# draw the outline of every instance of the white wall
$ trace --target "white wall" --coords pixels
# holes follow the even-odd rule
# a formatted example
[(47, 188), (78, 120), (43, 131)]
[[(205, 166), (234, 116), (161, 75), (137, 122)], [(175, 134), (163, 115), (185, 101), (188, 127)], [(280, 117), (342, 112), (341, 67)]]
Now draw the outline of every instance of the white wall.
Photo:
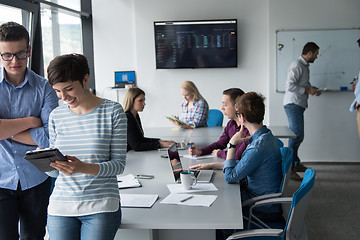
[(110, 89), (114, 84), (114, 71), (124, 70), (122, 71), (136, 70), (135, 51), (135, 32), (134, 9), (133, 1), (120, 0), (106, 0), (98, 1), (92, 1), (93, 15), (94, 54), (95, 82), (97, 95), (116, 100), (116, 91)]
[[(113, 71), (134, 68), (136, 72), (138, 86), (145, 90), (147, 106), (141, 115), (143, 126), (171, 126), (170, 122), (164, 118), (164, 115), (180, 113), (180, 106), (182, 99), (180, 92), (180, 86), (183, 81), (188, 80), (194, 81), (201, 93), (207, 100), (211, 108), (221, 108), (222, 90), (232, 87), (239, 87), (246, 91), (254, 89), (267, 95), (268, 87), (268, 70), (267, 65), (268, 53), (267, 44), (268, 32), (266, 23), (268, 18), (267, 13), (267, 1), (263, 0), (250, 1), (244, 0), (184, 0), (180, 1), (172, 0), (138, 0), (134, 1), (126, 0), (104, 0), (102, 1), (93, 1), (95, 60), (95, 69), (96, 89), (98, 94), (116, 99), (115, 93), (105, 88), (113, 85)], [(155, 70), (155, 50), (153, 22), (157, 20), (215, 19), (221, 18), (238, 18), (239, 40), (239, 61), (238, 68), (216, 69), (197, 69)], [(121, 102), (125, 91), (119, 91), (120, 100)], [(114, 27), (109, 23), (115, 23)], [(126, 22), (122, 20), (128, 18)]]
[[(179, 87), (184, 80), (193, 80), (202, 94), (207, 100), (211, 108), (220, 108), (222, 91), (231, 87), (239, 87), (246, 91), (251, 90), (261, 92), (267, 97), (266, 124), (277, 125), (287, 125), (287, 120), (282, 105), (282, 94), (276, 93), (275, 84), (275, 30), (280, 29), (318, 29), (359, 27), (360, 17), (357, 11), (360, 7), (360, 1), (356, 0), (251, 0), (181, 0), (107, 0), (97, 1), (93, 0), (94, 43), (96, 88), (98, 95), (116, 100), (116, 91), (108, 89), (113, 85), (113, 75), (115, 70), (136, 70), (138, 86), (146, 91), (147, 105), (141, 116), (144, 127), (159, 126), (172, 126), (163, 116), (169, 114), (179, 114), (182, 99)], [(238, 68), (221, 69), (155, 70), (155, 54), (153, 22), (159, 20), (222, 19), (225, 18), (238, 18)], [(305, 161), (359, 161), (360, 150), (359, 145), (360, 141), (356, 134), (355, 115), (348, 112), (348, 106), (353, 98), (353, 93), (324, 93), (320, 98), (310, 98), (309, 107), (305, 114), (306, 127), (305, 140), (300, 149), (300, 157)], [(118, 95), (121, 103), (125, 92), (123, 89)]]
[[(269, 87), (270, 101), (270, 123), (273, 125), (282, 125), (287, 124), (287, 118), (282, 106), (283, 93), (276, 93), (276, 30), (285, 29), (334, 29), (360, 27), (360, 15), (358, 11), (360, 8), (360, 1), (356, 0), (304, 0), (300, 1), (292, 0), (271, 0), (269, 7), (269, 47), (270, 51), (269, 58), (269, 79), (270, 83)], [(360, 161), (360, 140), (357, 134), (356, 127), (356, 118), (355, 113), (350, 113), (348, 109), (354, 97), (353, 92), (325, 92), (319, 97), (309, 97), (309, 107), (305, 112), (305, 139), (299, 150), (299, 157), (305, 161)], [(349, 84), (352, 79), (347, 79), (345, 84)], [(345, 43), (346, 44), (358, 44), (355, 42)], [(358, 73), (353, 73), (355, 77)], [(320, 57), (319, 59), (315, 61), (321, 61)]]

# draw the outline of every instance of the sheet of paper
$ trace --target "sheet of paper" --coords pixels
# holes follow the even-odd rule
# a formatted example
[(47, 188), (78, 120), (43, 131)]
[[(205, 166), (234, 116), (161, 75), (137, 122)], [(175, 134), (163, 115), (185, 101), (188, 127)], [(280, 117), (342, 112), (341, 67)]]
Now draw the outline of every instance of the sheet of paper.
[(189, 193), (207, 191), (216, 191), (218, 190), (213, 183), (198, 183), (189, 190), (185, 190), (181, 184), (168, 184), (167, 186), (170, 192), (173, 193)]
[(169, 194), (162, 202), (161, 200), (161, 203), (170, 204), (180, 204), (182, 200), (184, 200), (190, 197), (193, 197), (193, 194), (174, 194), (173, 193)]
[(183, 156), (186, 158), (197, 160), (209, 158), (214, 158), (214, 155), (208, 154), (209, 155), (195, 156), (194, 155), (192, 156), (189, 154)]
[[(165, 204), (174, 204), (190, 206), (201, 206), (210, 207), (212, 203), (216, 200), (217, 196), (215, 195), (203, 195), (179, 194), (175, 194), (171, 193), (160, 203)], [(188, 198), (189, 196), (193, 196), (192, 197), (185, 201), (181, 202), (181, 200)]]
[(129, 174), (124, 176), (122, 175), (117, 175), (117, 177), (118, 185), (119, 189), (126, 188), (137, 187), (141, 187), (141, 183), (135, 178), (133, 174)]
[(120, 194), (121, 203), (121, 207), (127, 207), (144, 208), (148, 208), (152, 207), (155, 202), (158, 199), (158, 195), (154, 194)]

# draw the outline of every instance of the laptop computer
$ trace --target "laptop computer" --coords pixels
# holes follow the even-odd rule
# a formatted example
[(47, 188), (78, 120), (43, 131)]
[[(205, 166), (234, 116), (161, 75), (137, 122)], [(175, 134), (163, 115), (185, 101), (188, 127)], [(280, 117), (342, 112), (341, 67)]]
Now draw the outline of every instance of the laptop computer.
[(115, 71), (114, 76), (114, 80), (115, 80), (113, 89), (114, 88), (125, 88), (126, 85), (130, 85), (134, 86), (135, 84), (135, 71)]
[[(179, 183), (181, 182), (180, 177), (180, 173), (184, 171), (181, 162), (178, 150), (175, 142), (167, 151), (168, 152), (168, 156), (173, 173), (175, 181)], [(193, 172), (194, 172), (196, 179), (197, 177), (197, 182), (202, 183), (209, 183), (211, 180), (214, 171), (212, 170), (189, 170)]]

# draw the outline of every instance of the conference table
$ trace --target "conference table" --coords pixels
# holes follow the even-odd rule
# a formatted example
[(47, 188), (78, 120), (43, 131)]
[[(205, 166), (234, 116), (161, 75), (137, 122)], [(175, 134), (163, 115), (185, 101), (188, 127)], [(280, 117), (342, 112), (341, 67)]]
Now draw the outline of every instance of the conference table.
[[(212, 178), (212, 182), (218, 190), (214, 191), (194, 193), (194, 194), (213, 195), (217, 195), (216, 199), (210, 207), (174, 205), (159, 203), (171, 193), (166, 185), (175, 183), (169, 159), (161, 157), (167, 151), (159, 150), (138, 152), (130, 151), (127, 154), (126, 168), (123, 175), (130, 174), (136, 175), (141, 174), (154, 175), (154, 179), (140, 179), (142, 187), (135, 188), (121, 189), (119, 193), (134, 194), (156, 194), (160, 197), (151, 208), (122, 208), (122, 223), (115, 239), (143, 239), (160, 240), (167, 239), (178, 240), (204, 239), (215, 240), (215, 229), (242, 229), (243, 225), (240, 188), (239, 184), (229, 184), (225, 182), (222, 170), (216, 170)], [(192, 130), (187, 130), (169, 127), (161, 128), (146, 128), (144, 131), (146, 137), (160, 137), (163, 139), (169, 139), (179, 142), (193, 142), (196, 146), (201, 147), (218, 140), (223, 131), (222, 127), (197, 128)], [(223, 161), (223, 159), (215, 157), (197, 160), (182, 157), (181, 161), (185, 170), (190, 166), (200, 163), (219, 161)], [(281, 136), (291, 137), (291, 133), (286, 131), (285, 127), (277, 130)], [(180, 150), (179, 153), (185, 155), (188, 150)]]
[[(199, 128), (187, 130), (178, 128), (170, 127), (157, 127), (147, 128), (144, 130), (145, 136), (149, 137), (160, 138), (166, 140), (173, 140), (177, 142), (186, 141), (195, 143), (198, 146), (205, 146), (213, 142), (217, 141), (223, 132), (224, 128), (222, 127), (209, 127)], [(296, 136), (292, 130), (287, 126), (274, 126), (270, 125), (266, 127), (268, 127), (272, 132), (274, 136), (278, 138), (283, 139), (295, 138)]]

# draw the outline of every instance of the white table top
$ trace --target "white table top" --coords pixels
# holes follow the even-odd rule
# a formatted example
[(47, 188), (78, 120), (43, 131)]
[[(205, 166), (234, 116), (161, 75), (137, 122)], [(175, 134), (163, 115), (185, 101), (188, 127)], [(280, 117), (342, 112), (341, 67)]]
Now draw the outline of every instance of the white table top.
[[(160, 157), (163, 152), (156, 151), (138, 152), (130, 151), (127, 155), (127, 164), (124, 174), (131, 173), (135, 175), (140, 174), (150, 174), (155, 176), (152, 180), (140, 179), (142, 187), (136, 188), (119, 190), (123, 193), (146, 194), (158, 194), (159, 198), (152, 207), (148, 209), (138, 208), (122, 208), (123, 215), (121, 229), (240, 229), (243, 227), (240, 190), (239, 184), (229, 184), (225, 182), (223, 171), (215, 171), (212, 181), (219, 191), (205, 192), (200, 192), (195, 194), (202, 194), (217, 195), (218, 197), (213, 204), (209, 207), (184, 206), (163, 204), (159, 203), (170, 193), (166, 185), (175, 183), (170, 165), (169, 159)], [(205, 162), (209, 162), (209, 159), (197, 160), (190, 160), (182, 158), (183, 167), (194, 164), (187, 161)], [(215, 158), (215, 160), (221, 161), (221, 159)]]
[[(190, 138), (190, 141), (195, 143), (201, 146), (205, 146), (213, 142), (217, 141), (223, 132), (223, 127), (209, 127), (197, 128), (188, 130), (175, 127), (154, 127), (150, 128), (146, 128), (144, 131), (146, 137), (151, 137), (160, 138), (166, 140), (173, 140), (177, 142), (181, 142), (186, 137)], [(282, 138), (295, 138), (296, 136), (289, 128), (288, 126), (267, 126), (272, 132), (275, 137)]]
[[(127, 153), (127, 162), (124, 174), (148, 174), (156, 176), (152, 180), (141, 179), (140, 181), (143, 187), (119, 190), (123, 193), (146, 194), (158, 194), (159, 198), (152, 207), (148, 209), (138, 208), (122, 208), (123, 215), (121, 229), (240, 229), (243, 227), (241, 203), (240, 190), (239, 184), (229, 184), (225, 182), (223, 171), (215, 171), (212, 181), (219, 191), (211, 192), (202, 192), (196, 194), (202, 194), (217, 195), (218, 197), (210, 207), (202, 207), (171, 205), (159, 203), (170, 193), (166, 185), (174, 183), (172, 172), (168, 158), (161, 158), (161, 154), (166, 154), (166, 152), (154, 150), (154, 151), (137, 152), (131, 151)], [(154, 128), (145, 128), (145, 137), (158, 137), (179, 142), (191, 133), (190, 141), (194, 142), (199, 147), (205, 146), (218, 140), (223, 131), (223, 127), (217, 127), (197, 128), (193, 130), (187, 130), (171, 127), (158, 127)], [(291, 130), (285, 126), (269, 126), (275, 136), (281, 138), (289, 138), (295, 136)], [(192, 160), (181, 158), (184, 169), (191, 165), (198, 163), (213, 161), (222, 161), (222, 159), (216, 158), (212, 159)], [(180, 154), (186, 154), (186, 151), (180, 152)]]

